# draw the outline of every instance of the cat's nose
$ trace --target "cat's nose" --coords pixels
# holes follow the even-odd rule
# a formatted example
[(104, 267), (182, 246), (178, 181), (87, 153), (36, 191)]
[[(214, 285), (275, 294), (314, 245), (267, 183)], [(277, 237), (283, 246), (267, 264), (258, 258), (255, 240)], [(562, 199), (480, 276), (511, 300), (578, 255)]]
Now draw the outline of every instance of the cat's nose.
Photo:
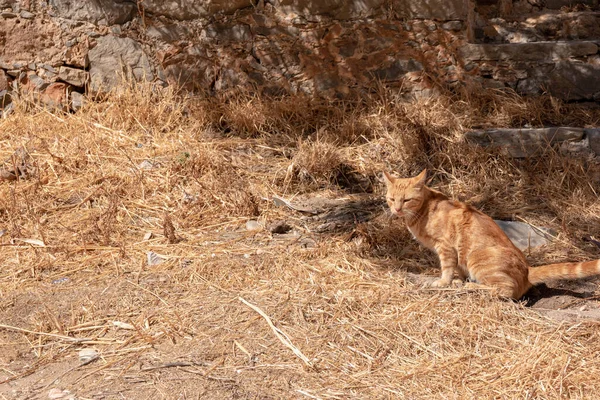
[(395, 208), (395, 210), (398, 214), (399, 213), (403, 210), (400, 208)]

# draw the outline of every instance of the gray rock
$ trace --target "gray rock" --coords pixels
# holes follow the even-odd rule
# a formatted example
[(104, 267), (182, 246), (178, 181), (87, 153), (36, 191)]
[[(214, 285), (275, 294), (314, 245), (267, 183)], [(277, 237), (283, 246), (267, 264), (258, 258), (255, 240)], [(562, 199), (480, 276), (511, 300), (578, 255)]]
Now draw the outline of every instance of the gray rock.
[(248, 220), (246, 223), (246, 230), (251, 231), (258, 231), (262, 230), (262, 225), (258, 222), (254, 220)]
[(142, 0), (141, 4), (146, 12), (158, 16), (165, 16), (172, 19), (179, 20), (190, 20), (200, 18), (212, 17), (217, 13), (231, 14), (240, 8), (252, 7), (253, 4), (251, 0), (205, 0), (201, 1), (195, 0), (178, 0), (174, 1), (154, 0)]
[(21, 18), (26, 19), (33, 19), (35, 16), (36, 15), (28, 11), (24, 10), (22, 10), (19, 15), (20, 15)]
[(61, 80), (70, 84), (74, 86), (80, 87), (84, 87), (87, 82), (88, 82), (89, 78), (89, 72), (79, 69), (62, 66), (60, 67), (58, 76)]
[(552, 236), (550, 230), (544, 228), (544, 229), (535, 228), (528, 224), (516, 221), (508, 221), (494, 220), (509, 238), (517, 248), (523, 251), (529, 248), (534, 248), (548, 244)]
[(452, 31), (458, 31), (462, 30), (463, 26), (463, 25), (462, 21), (449, 21), (442, 24), (442, 29)]
[(97, 39), (97, 45), (88, 52), (90, 63), (90, 91), (95, 92), (106, 91), (118, 85), (123, 79), (132, 77), (138, 80), (153, 80), (153, 74), (149, 60), (147, 56), (142, 49), (139, 43), (130, 38), (121, 38), (108, 35)]
[(443, 21), (454, 20), (465, 20), (467, 17), (469, 2), (462, 0), (422, 0), (418, 1), (412, 0), (393, 0), (392, 3), (393, 10), (402, 18), (413, 19), (431, 19)]
[(517, 62), (520, 61), (533, 61), (546, 62), (567, 59), (571, 57), (581, 57), (596, 54), (598, 51), (598, 45), (592, 41), (570, 41), (568, 42), (546, 42), (524, 43), (492, 44), (466, 44), (459, 49), (459, 55), (466, 61), (493, 61), (508, 60)]
[(510, 156), (516, 158), (522, 158), (534, 156), (538, 152), (543, 150), (549, 145), (560, 142), (582, 140), (584, 132), (583, 128), (561, 127), (552, 127), (550, 128), (516, 129), (497, 129), (481, 131), (471, 131), (466, 134), (467, 139), (482, 146), (500, 147), (506, 149)]
[(147, 265), (150, 266), (155, 266), (161, 264), (165, 261), (165, 258), (152, 251), (147, 251), (146, 256), (147, 254)]
[(121, 1), (93, 0), (50, 0), (49, 2), (56, 10), (58, 15), (63, 18), (79, 21), (85, 21), (97, 24), (109, 25), (122, 24), (132, 19), (137, 11), (136, 5), (132, 2)]
[(600, 155), (600, 128), (587, 128), (583, 130), (585, 135), (588, 139), (589, 143), (589, 145), (592, 150), (596, 155)]
[(76, 112), (80, 109), (81, 109), (85, 102), (85, 98), (84, 95), (78, 92), (71, 92), (70, 95), (70, 108), (75, 112)]
[(44, 90), (49, 84), (43, 79), (37, 75), (36, 74), (28, 73), (27, 77), (25, 79), (21, 79), (21, 83), (28, 87), (28, 88), (33, 90), (40, 91)]
[(593, 64), (581, 63), (573, 61), (563, 61), (556, 63), (551, 73), (545, 77), (545, 81), (541, 80), (544, 85), (552, 95), (567, 101), (578, 100), (594, 100), (594, 96), (600, 91), (600, 64)]

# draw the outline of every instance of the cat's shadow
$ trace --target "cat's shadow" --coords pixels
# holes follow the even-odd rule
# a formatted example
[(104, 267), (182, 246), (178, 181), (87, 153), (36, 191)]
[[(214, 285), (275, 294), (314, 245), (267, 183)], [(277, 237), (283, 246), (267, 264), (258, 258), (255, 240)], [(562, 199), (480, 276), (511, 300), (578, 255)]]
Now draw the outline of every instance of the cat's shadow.
[(521, 300), (525, 301), (525, 306), (532, 307), (541, 300), (544, 299), (561, 296), (566, 296), (581, 299), (591, 299), (598, 296), (592, 291), (577, 291), (566, 288), (558, 288), (550, 287), (545, 284), (541, 284), (531, 288), (523, 297)]

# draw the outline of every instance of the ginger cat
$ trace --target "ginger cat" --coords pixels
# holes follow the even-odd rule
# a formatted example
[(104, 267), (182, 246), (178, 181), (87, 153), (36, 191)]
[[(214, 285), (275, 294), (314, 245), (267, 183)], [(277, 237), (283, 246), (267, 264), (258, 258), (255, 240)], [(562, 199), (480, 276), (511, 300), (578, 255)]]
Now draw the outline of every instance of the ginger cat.
[(426, 170), (423, 170), (417, 177), (403, 179), (394, 177), (384, 171), (384, 177), (387, 187), (386, 199), (392, 213), (403, 218), (409, 230), (418, 241), (438, 255), (441, 267), (441, 278), (432, 283), (432, 287), (445, 287), (451, 284), (455, 272), (461, 280), (470, 279), (473, 283), (467, 283), (466, 287), (474, 288), (484, 286), (494, 288), (501, 297), (519, 299), (534, 285), (556, 279), (574, 279), (600, 275), (600, 260), (577, 263), (562, 263), (533, 267), (529, 266), (523, 254), (511, 241), (497, 224), (487, 215), (462, 202), (451, 200), (443, 194), (426, 186)]

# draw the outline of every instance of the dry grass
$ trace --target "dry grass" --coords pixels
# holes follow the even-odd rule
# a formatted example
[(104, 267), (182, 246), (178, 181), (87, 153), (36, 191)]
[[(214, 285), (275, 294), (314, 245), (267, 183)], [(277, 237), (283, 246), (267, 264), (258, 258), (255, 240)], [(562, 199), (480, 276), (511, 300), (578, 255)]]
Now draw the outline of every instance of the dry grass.
[[(560, 259), (599, 258), (598, 249), (580, 238), (599, 232), (598, 165), (594, 160), (570, 159), (554, 148), (536, 160), (517, 161), (466, 144), (461, 137), (468, 128), (485, 126), (600, 125), (600, 113), (547, 98), (523, 99), (508, 94), (490, 93), (405, 102), (388, 93), (334, 103), (299, 97), (271, 99), (242, 95), (226, 99), (184, 98), (171, 91), (138, 87), (120, 92), (73, 115), (21, 109), (0, 123), (0, 156), (9, 171), (16, 151), (24, 148), (31, 173), (0, 184), (0, 216), (2, 267), (0, 274), (0, 394), (5, 398), (46, 398), (50, 388), (68, 389), (80, 398), (511, 398), (592, 398), (600, 389), (600, 344), (596, 322), (569, 324), (552, 321), (519, 304), (499, 301), (483, 293), (423, 289), (408, 280), (406, 270), (434, 273), (435, 258), (415, 244), (405, 230), (384, 215), (338, 235), (313, 235), (309, 221), (291, 210), (275, 207), (269, 197), (342, 197), (363, 192), (366, 186), (382, 193), (376, 176), (384, 167), (405, 176), (429, 168), (433, 186), (476, 205), (494, 217), (522, 219), (557, 230), (558, 242), (529, 256), (533, 264)], [(296, 236), (276, 240), (268, 231), (247, 231), (244, 224), (252, 218), (264, 226), (283, 218), (302, 236), (316, 239), (316, 248), (304, 248)], [(80, 367), (76, 354), (83, 348), (96, 348), (101, 358)], [(148, 266), (150, 250), (164, 262)]]

